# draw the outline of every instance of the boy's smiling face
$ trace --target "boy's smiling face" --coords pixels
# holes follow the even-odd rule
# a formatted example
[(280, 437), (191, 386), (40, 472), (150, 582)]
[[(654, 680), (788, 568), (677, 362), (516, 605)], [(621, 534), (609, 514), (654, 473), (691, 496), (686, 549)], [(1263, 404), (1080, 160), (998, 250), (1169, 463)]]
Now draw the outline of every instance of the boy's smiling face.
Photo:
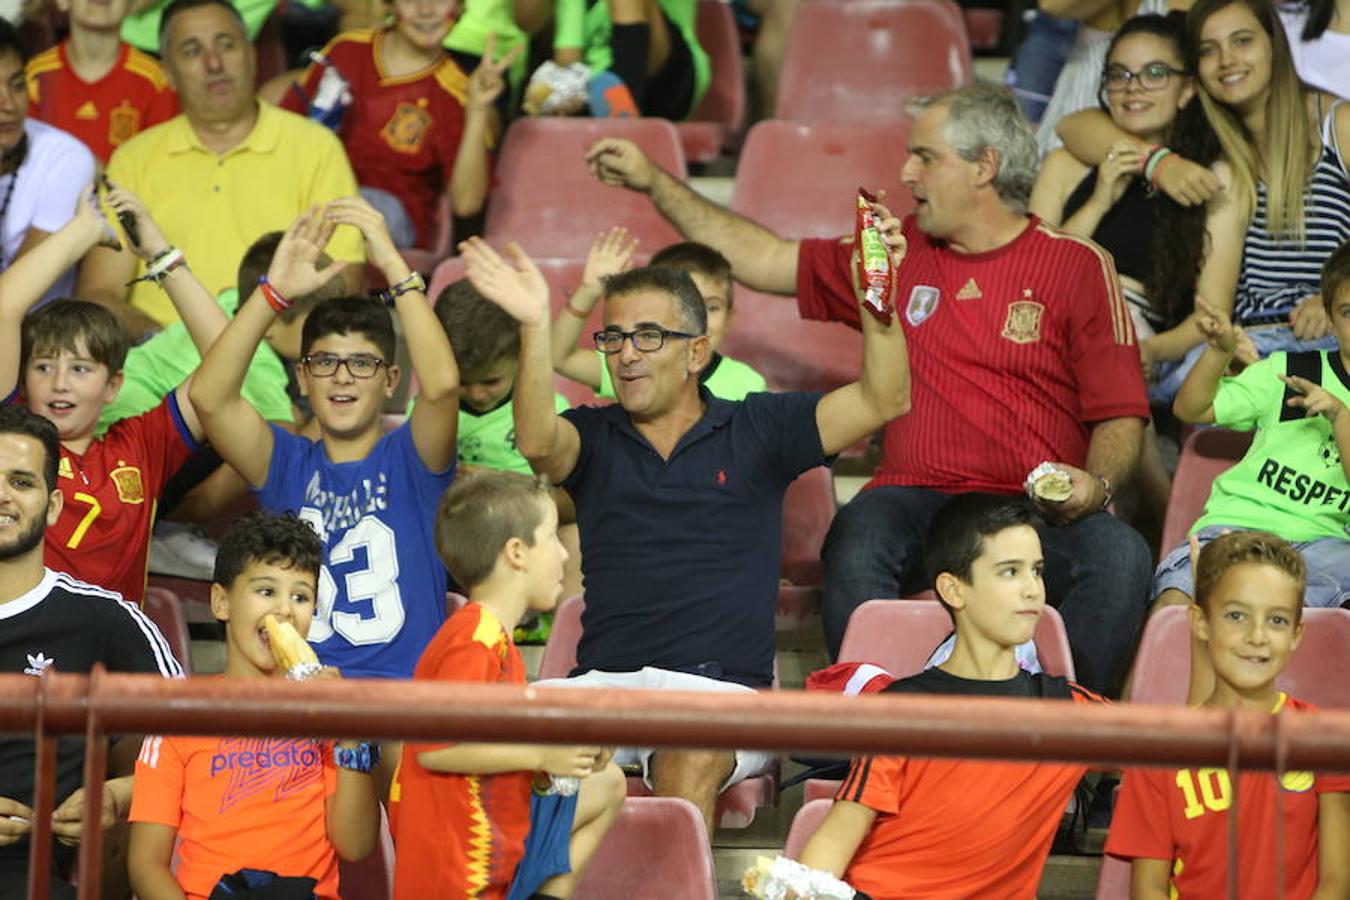
[(315, 340), (306, 354), (312, 365), (326, 357), (348, 360), (356, 356), (380, 361), (373, 376), (364, 378), (354, 376), (348, 363), (340, 364), (330, 376), (314, 376), (303, 360), (297, 364), (298, 378), (302, 394), (307, 397), (325, 435), (347, 438), (356, 437), (377, 426), (384, 401), (392, 396), (399, 377), (398, 367), (384, 358), (378, 346), (358, 331), (344, 334), (330, 333)]
[(315, 608), (317, 590), (315, 573), (307, 569), (296, 568), (286, 560), (252, 560), (228, 587), (213, 583), (211, 590), (211, 605), (214, 616), (225, 624), (227, 652), (226, 674), (232, 677), (261, 677), (280, 674), (262, 621), (267, 614), (274, 615), (278, 622), (289, 622), (303, 637), (308, 635)]
[(1301, 620), (1302, 598), (1298, 583), (1282, 569), (1263, 563), (1241, 563), (1228, 569), (1208, 593), (1205, 606), (1192, 605), (1191, 624), (1195, 637), (1206, 644), (1218, 681), (1218, 691), (1229, 690), (1249, 699), (1261, 699), (1263, 694), (1275, 694), (1275, 681), (1301, 637), (1303, 628)]
[(1040, 540), (1036, 530), (1028, 525), (1017, 525), (984, 537), (982, 553), (972, 563), (969, 583), (948, 574), (939, 577), (944, 599), (951, 607), (961, 611), (963, 624), (988, 640), (1005, 647), (1013, 647), (1031, 640), (1045, 605), (1045, 591), (1043, 579), (1044, 560)]
[(102, 408), (115, 398), (123, 380), (122, 372), (110, 374), (106, 365), (93, 360), (84, 337), (74, 340), (74, 349), (35, 348), (27, 361), (24, 376), (24, 391), (29, 409), (53, 422), (57, 426), (62, 442), (76, 441), (92, 437)]

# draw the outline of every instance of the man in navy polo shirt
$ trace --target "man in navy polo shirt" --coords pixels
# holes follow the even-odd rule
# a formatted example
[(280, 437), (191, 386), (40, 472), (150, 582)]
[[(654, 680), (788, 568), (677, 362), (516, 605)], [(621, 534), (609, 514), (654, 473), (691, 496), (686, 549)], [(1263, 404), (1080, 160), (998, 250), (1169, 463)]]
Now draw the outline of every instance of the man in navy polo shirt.
[[(780, 560), (781, 508), (785, 489), (799, 474), (861, 439), (909, 409), (909, 374), (903, 331), (895, 319), (887, 327), (864, 314), (863, 372), (859, 381), (827, 394), (752, 394), (740, 403), (716, 399), (699, 385), (698, 374), (710, 359), (703, 299), (685, 272), (648, 267), (617, 275), (606, 282), (603, 331), (596, 334), (620, 404), (578, 408), (556, 415), (553, 406), (548, 285), (533, 264), (512, 244), (509, 264), (477, 239), (462, 246), (471, 282), (521, 322), (521, 351), (514, 395), (517, 447), (537, 471), (569, 490), (576, 504), (587, 591), (576, 683), (601, 686), (743, 691), (770, 686), (773, 678), (774, 620)], [(700, 807), (710, 828), (718, 789), (765, 768), (766, 755), (720, 751), (663, 751), (640, 754), (655, 793), (687, 798)]]

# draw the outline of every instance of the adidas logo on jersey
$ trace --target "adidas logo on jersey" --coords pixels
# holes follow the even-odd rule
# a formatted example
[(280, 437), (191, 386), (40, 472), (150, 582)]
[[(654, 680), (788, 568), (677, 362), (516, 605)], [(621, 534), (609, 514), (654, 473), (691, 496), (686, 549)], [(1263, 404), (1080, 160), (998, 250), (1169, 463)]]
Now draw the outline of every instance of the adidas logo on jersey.
[(965, 284), (956, 295), (956, 300), (969, 300), (982, 298), (983, 294), (973, 276)]
[(98, 118), (98, 109), (92, 101), (87, 101), (79, 107), (75, 114), (75, 118), (83, 120), (92, 120)]
[(32, 654), (26, 654), (28, 663), (24, 670), (24, 674), (40, 677), (46, 673), (54, 664), (54, 659), (47, 658), (44, 653), (40, 651), (36, 656)]

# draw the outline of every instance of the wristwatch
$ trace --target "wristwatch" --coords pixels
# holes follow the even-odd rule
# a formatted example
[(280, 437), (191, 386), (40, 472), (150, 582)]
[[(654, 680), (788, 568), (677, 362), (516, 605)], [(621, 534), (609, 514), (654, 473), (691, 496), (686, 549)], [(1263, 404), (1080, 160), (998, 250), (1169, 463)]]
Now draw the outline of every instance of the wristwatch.
[(386, 306), (393, 307), (398, 297), (413, 291), (425, 292), (428, 284), (421, 273), (414, 271), (400, 281), (386, 289), (379, 292), (379, 298), (384, 302)]
[(362, 741), (355, 748), (345, 748), (336, 742), (333, 747), (333, 755), (335, 764), (339, 767), (367, 774), (380, 762), (380, 747), (378, 743)]

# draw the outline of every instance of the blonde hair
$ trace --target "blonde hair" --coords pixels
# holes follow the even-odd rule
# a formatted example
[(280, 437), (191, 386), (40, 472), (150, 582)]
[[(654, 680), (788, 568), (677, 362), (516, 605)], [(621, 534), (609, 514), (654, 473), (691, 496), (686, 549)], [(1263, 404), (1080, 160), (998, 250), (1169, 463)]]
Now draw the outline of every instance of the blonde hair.
[(1234, 172), (1234, 186), (1244, 218), (1250, 217), (1255, 209), (1258, 183), (1266, 183), (1267, 228), (1275, 238), (1302, 243), (1305, 230), (1305, 207), (1307, 187), (1313, 164), (1312, 153), (1315, 131), (1308, 118), (1304, 97), (1305, 92), (1295, 69), (1288, 41), (1273, 5), (1267, 0), (1199, 0), (1189, 13), (1186, 24), (1188, 67), (1198, 73), (1198, 50), (1202, 26), (1214, 13), (1240, 3), (1247, 8), (1265, 31), (1272, 48), (1270, 86), (1265, 106), (1266, 134), (1261, 146), (1233, 111), (1202, 90), (1198, 93), (1206, 116)]

